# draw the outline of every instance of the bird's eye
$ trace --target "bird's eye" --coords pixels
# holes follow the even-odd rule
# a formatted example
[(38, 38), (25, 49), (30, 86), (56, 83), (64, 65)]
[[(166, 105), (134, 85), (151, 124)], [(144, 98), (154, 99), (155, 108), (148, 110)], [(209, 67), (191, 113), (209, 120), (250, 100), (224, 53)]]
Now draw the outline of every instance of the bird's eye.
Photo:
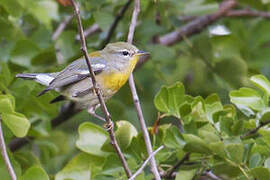
[(122, 53), (124, 56), (128, 56), (129, 54), (129, 52), (127, 51), (122, 51)]

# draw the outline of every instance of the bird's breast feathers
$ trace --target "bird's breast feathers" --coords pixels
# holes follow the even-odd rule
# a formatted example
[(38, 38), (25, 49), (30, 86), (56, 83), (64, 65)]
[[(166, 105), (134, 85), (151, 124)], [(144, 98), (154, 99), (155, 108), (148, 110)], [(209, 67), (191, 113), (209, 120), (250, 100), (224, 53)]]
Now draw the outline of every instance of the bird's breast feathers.
[(103, 72), (98, 76), (97, 77), (97, 81), (102, 83), (99, 84), (103, 84), (104, 88), (115, 92), (119, 90), (127, 81), (130, 75), (130, 74), (133, 70), (134, 69), (139, 58), (140, 57), (135, 56), (129, 63), (128, 62), (125, 68), (124, 66), (124, 70), (120, 70), (120, 71), (117, 70), (109, 72)]

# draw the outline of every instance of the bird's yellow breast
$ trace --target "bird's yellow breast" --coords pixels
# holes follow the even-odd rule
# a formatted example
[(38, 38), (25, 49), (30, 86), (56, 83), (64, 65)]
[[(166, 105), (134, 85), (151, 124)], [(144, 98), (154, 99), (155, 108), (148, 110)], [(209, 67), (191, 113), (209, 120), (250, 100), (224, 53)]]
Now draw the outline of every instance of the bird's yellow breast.
[(135, 56), (130, 62), (124, 70), (122, 71), (105, 72), (100, 74), (98, 78), (101, 82), (102, 81), (104, 82), (102, 83), (105, 89), (108, 89), (114, 92), (118, 91), (127, 81), (130, 75), (135, 67), (136, 64), (139, 58), (140, 57)]

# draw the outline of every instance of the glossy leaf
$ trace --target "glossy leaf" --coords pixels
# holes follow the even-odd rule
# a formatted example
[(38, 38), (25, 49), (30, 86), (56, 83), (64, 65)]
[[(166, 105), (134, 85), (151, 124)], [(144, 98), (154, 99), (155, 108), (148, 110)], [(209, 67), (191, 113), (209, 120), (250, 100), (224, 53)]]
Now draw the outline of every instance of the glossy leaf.
[(193, 169), (191, 170), (182, 170), (178, 171), (177, 175), (176, 173), (176, 178), (174, 179), (179, 180), (192, 180), (196, 173), (197, 169)]
[(56, 180), (74, 179), (87, 180), (91, 179), (91, 166), (93, 165), (97, 166), (101, 166), (103, 162), (104, 159), (101, 157), (99, 157), (91, 155), (85, 153), (81, 153), (77, 155), (62, 169), (62, 170), (56, 174), (55, 179)]
[(245, 107), (251, 108), (251, 109), (259, 111), (264, 109), (265, 107), (264, 101), (263, 100), (260, 94), (256, 91), (250, 88), (240, 88), (239, 90), (235, 90), (230, 92), (230, 96), (231, 102), (235, 104), (237, 106), (241, 108), (242, 106)]
[(10, 113), (14, 112), (15, 105), (15, 101), (13, 96), (9, 95), (0, 95), (0, 113)]
[(179, 110), (180, 106), (185, 102), (184, 95), (185, 92), (184, 87), (181, 83), (177, 83), (173, 85), (168, 87), (162, 87), (155, 97), (154, 101), (156, 108), (160, 111), (165, 113), (169, 115), (173, 115), (178, 118), (182, 117), (181, 116)]
[(3, 121), (12, 132), (15, 136), (20, 137), (25, 137), (30, 127), (30, 123), (26, 117), (22, 114), (16, 112), (12, 112), (10, 113), (3, 113), (1, 116), (3, 120)]
[(41, 168), (42, 167), (37, 166), (33, 166), (28, 169), (26, 171), (22, 177), (21, 180), (38, 180), (36, 179), (41, 180), (49, 180), (49, 176), (47, 175), (46, 171)]
[(81, 150), (84, 152), (94, 155), (100, 156), (104, 156), (107, 154), (101, 150), (102, 145), (104, 144), (108, 137), (108, 136), (105, 130), (98, 126), (94, 124), (89, 122), (85, 122), (79, 126), (78, 133), (79, 131), (79, 138), (76, 142), (76, 146)]
[(269, 97), (270, 95), (270, 83), (269, 81), (265, 76), (261, 75), (255, 75), (250, 78), (250, 79), (253, 84), (264, 91)]

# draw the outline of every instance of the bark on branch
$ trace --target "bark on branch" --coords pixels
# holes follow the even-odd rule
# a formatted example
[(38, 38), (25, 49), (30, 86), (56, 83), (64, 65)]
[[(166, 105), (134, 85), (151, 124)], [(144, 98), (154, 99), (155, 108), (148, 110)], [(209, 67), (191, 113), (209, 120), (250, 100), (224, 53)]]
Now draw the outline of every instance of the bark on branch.
[(83, 30), (82, 24), (81, 22), (79, 9), (77, 5), (74, 0), (70, 0), (73, 6), (75, 15), (77, 19), (78, 26), (78, 30), (80, 33), (80, 37), (82, 49), (83, 55), (84, 53), (85, 58), (88, 68), (92, 82), (94, 90), (99, 100), (101, 107), (102, 110), (105, 116), (106, 123), (105, 126), (110, 137), (111, 143), (120, 159), (123, 167), (127, 176), (127, 177), (131, 177), (131, 175), (132, 175), (127, 163), (121, 150), (116, 139), (114, 131), (114, 125), (109, 112), (107, 108), (101, 91), (97, 86), (96, 78), (90, 63), (90, 59), (88, 55), (89, 54), (87, 50), (86, 43)]
[(203, 30), (209, 25), (215, 22), (222, 17), (226, 15), (226, 13), (230, 10), (236, 5), (236, 1), (234, 0), (225, 0), (225, 1), (221, 3), (219, 9), (216, 13), (202, 16), (192, 21), (185, 26), (175, 31), (169, 33), (162, 36), (157, 39), (157, 42), (163, 45), (172, 45), (183, 39), (183, 37), (187, 37), (201, 32)]
[[(133, 76), (132, 72), (129, 78), (129, 84), (132, 94), (134, 104), (137, 114), (139, 120), (143, 135), (146, 146), (147, 152), (150, 157), (153, 152), (150, 137), (148, 133), (147, 127), (145, 122), (139, 98), (137, 93)], [(140, 0), (135, 0), (134, 10), (133, 11), (131, 23), (129, 28), (128, 39), (128, 43), (132, 44), (134, 35), (135, 29), (137, 22), (137, 18), (140, 11)], [(161, 179), (159, 174), (156, 162), (154, 157), (152, 157), (151, 156), (150, 161), (151, 170), (156, 180), (160, 180)]]
[(8, 170), (8, 172), (12, 180), (17, 180), (17, 177), (11, 163), (9, 158), (8, 155), (6, 148), (6, 145), (4, 139), (2, 127), (2, 121), (0, 117), (0, 148), (2, 157), (5, 164)]

